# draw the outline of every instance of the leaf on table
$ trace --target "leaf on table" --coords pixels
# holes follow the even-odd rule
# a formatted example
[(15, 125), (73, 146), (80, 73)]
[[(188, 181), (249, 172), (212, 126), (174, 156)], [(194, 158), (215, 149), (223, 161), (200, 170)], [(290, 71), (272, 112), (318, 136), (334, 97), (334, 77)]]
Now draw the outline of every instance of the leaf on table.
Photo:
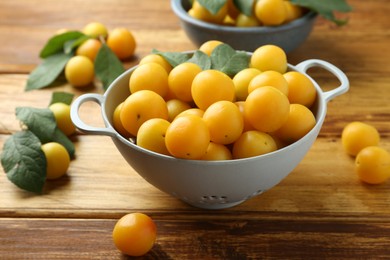
[(40, 65), (32, 71), (28, 78), (27, 83), (25, 89), (27, 91), (47, 87), (54, 82), (64, 69), (67, 63), (72, 56), (72, 54), (59, 53), (46, 57)]
[(178, 65), (187, 61), (191, 58), (191, 55), (187, 53), (177, 52), (162, 52), (155, 49), (153, 49), (152, 52), (153, 54), (157, 54), (162, 56), (172, 67), (176, 67)]
[(46, 143), (51, 141), (55, 131), (56, 126), (57, 127), (56, 123), (55, 118), (52, 112), (49, 108), (44, 108), (22, 107), (16, 107), (16, 117), (32, 132), (40, 139), (42, 143)]
[(53, 92), (52, 95), (49, 105), (56, 103), (63, 103), (69, 105), (72, 103), (74, 96), (74, 94), (66, 92), (62, 92), (56, 91), (57, 92)]
[(350, 5), (348, 4), (346, 0), (329, 0), (325, 1), (311, 0), (291, 0), (291, 2), (295, 4), (300, 6), (305, 7), (318, 13), (327, 19), (337, 24), (338, 25), (343, 25), (348, 21), (335, 18), (334, 12), (350, 12), (352, 9)]
[(42, 58), (46, 58), (54, 54), (59, 53), (64, 53), (64, 46), (66, 42), (74, 40), (79, 38), (85, 36), (84, 34), (78, 31), (71, 31), (56, 35), (50, 38), (43, 48), (40, 53), (40, 57)]
[(227, 0), (212, 0), (214, 1), (206, 0), (198, 0), (198, 3), (205, 8), (212, 14), (214, 15), (218, 13), (221, 8), (225, 5)]
[(202, 68), (202, 70), (206, 70), (211, 68), (211, 60), (209, 56), (203, 52), (198, 50), (196, 50), (192, 57), (188, 60), (186, 61), (189, 62), (194, 63), (198, 65), (198, 66)]
[(254, 0), (233, 0), (234, 5), (236, 6), (238, 10), (247, 16), (252, 16), (253, 12)]
[(74, 50), (83, 43), (87, 40), (91, 38), (92, 37), (85, 35), (83, 35), (78, 38), (67, 41), (64, 43), (63, 48), (64, 53), (69, 54), (73, 53)]
[(105, 91), (109, 86), (118, 76), (122, 74), (125, 70), (124, 66), (114, 53), (106, 44), (102, 44), (102, 45), (98, 52), (94, 62), (95, 69), (95, 73), (98, 78), (102, 83)]
[(71, 158), (74, 158), (75, 150), (74, 144), (70, 141), (68, 137), (58, 128), (56, 122), (53, 112), (48, 108), (16, 107), (16, 116), (27, 128), (29, 130), (35, 134), (43, 144), (49, 142), (57, 142), (63, 145), (67, 150)]
[(53, 136), (52, 137), (52, 141), (55, 142), (59, 143), (65, 147), (69, 154), (70, 158), (75, 158), (75, 147), (72, 141), (57, 127), (54, 132)]
[(215, 48), (211, 54), (212, 69), (215, 69), (223, 72), (230, 76), (233, 76), (240, 71), (248, 67), (249, 63), (249, 57), (246, 52), (241, 51), (237, 51), (227, 44), (220, 44)]
[(41, 141), (30, 131), (21, 131), (14, 134), (7, 139), (4, 144), (3, 151), (1, 155), (1, 163), (5, 173), (10, 181), (20, 188), (28, 191), (37, 193), (41, 193), (46, 179), (46, 159), (41, 147)]

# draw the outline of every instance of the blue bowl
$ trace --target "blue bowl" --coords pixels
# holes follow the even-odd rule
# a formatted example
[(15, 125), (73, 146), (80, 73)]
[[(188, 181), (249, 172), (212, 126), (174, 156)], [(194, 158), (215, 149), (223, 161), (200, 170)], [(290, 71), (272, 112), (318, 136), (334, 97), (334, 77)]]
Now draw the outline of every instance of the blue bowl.
[(291, 52), (304, 42), (310, 34), (312, 30), (318, 13), (311, 11), (307, 12), (304, 16), (289, 23), (278, 26), (239, 27), (219, 25), (201, 21), (190, 16), (187, 11), (191, 8), (190, 0), (171, 0), (171, 6), (174, 13), (179, 17), (181, 25), (187, 35), (194, 44), (199, 47), (200, 45), (209, 40), (218, 40), (228, 44), (236, 50), (243, 50), (252, 52), (259, 47), (263, 45), (271, 44), (279, 46), (287, 53)]

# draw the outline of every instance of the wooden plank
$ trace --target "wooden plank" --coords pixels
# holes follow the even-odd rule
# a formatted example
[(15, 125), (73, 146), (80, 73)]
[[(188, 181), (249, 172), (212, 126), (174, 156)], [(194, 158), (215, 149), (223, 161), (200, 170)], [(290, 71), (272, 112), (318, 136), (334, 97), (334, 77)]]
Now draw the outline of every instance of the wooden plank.
[[(35, 195), (22, 191), (9, 182), (4, 174), (0, 174), (0, 185), (2, 196), (0, 196), (0, 216), (7, 217), (47, 216), (66, 217), (81, 217), (106, 216), (111, 217), (128, 210), (133, 210), (200, 211), (156, 189), (144, 180), (125, 162), (108, 137), (80, 136), (76, 142), (76, 159), (71, 162), (71, 166), (67, 176), (59, 180), (48, 182), (42, 195)], [(358, 179), (355, 173), (353, 160), (345, 154), (339, 141), (332, 139), (319, 138), (304, 159), (293, 172), (278, 185), (272, 189), (242, 204), (223, 212), (229, 211), (284, 212), (293, 213), (314, 212), (326, 214), (376, 214), (381, 217), (390, 214), (390, 198), (387, 184), (376, 186), (364, 185)], [(6, 138), (0, 135), (0, 146)], [(111, 156), (101, 156), (103, 151)], [(388, 141), (385, 148), (390, 148)]]
[[(390, 97), (387, 84), (390, 80), (390, 76), (386, 74), (376, 77), (368, 74), (352, 75), (348, 75), (350, 82), (350, 90), (345, 94), (336, 98), (328, 103), (328, 109), (326, 118), (320, 135), (335, 136), (340, 136), (343, 127), (350, 121), (364, 121), (372, 124), (377, 127), (383, 136), (388, 136), (390, 130), (388, 122), (388, 113), (390, 106), (388, 100)], [(6, 74), (0, 76), (0, 113), (0, 133), (8, 134), (19, 130), (20, 126), (15, 117), (15, 108), (19, 106), (28, 106), (42, 108), (47, 107), (53, 91), (63, 91), (75, 94), (75, 97), (85, 93), (93, 92), (103, 94), (101, 88), (95, 87), (92, 89), (78, 89), (66, 84), (57, 87), (27, 92), (24, 91), (27, 75)], [(96, 103), (88, 102), (82, 108), (81, 115), (86, 122), (92, 125), (103, 125), (100, 113), (100, 108)], [(332, 89), (339, 84), (334, 76), (329, 73), (319, 71), (315, 71), (313, 76), (325, 91)], [(96, 115), (91, 117), (87, 115)]]
[[(169, 51), (189, 50), (195, 47), (181, 30), (178, 19), (170, 9), (170, 1), (160, 0), (151, 2), (145, 1), (130, 0), (125, 3), (119, 0), (110, 1), (104, 0), (94, 1), (93, 8), (87, 2), (80, 0), (71, 0), (59, 3), (50, 0), (40, 1), (24, 1), (2, 0), (0, 4), (0, 35), (5, 35), (0, 53), (0, 73), (29, 73), (40, 61), (38, 55), (40, 50), (48, 39), (58, 30), (62, 28), (80, 29), (88, 22), (98, 20), (106, 25), (110, 29), (123, 26), (133, 31), (138, 42), (136, 56), (141, 57), (148, 53), (154, 48)], [(295, 64), (305, 59), (320, 58), (334, 63), (348, 73), (354, 71), (365, 73), (372, 73), (389, 71), (388, 55), (386, 51), (389, 41), (381, 36), (389, 32), (388, 21), (386, 14), (390, 12), (387, 0), (369, 1), (350, 1), (355, 11), (346, 15), (350, 21), (346, 27), (337, 27), (322, 18), (319, 19), (312, 33), (306, 42), (289, 56), (291, 63)], [(134, 65), (134, 60), (127, 62), (129, 66)], [(364, 55), (365, 52), (373, 52), (372, 55)], [(346, 68), (354, 66), (354, 70), (346, 70)], [(382, 56), (387, 54), (387, 60)]]
[[(249, 216), (240, 216), (235, 220), (226, 220), (216, 217), (182, 218), (175, 216), (161, 218), (157, 215), (151, 215), (155, 221), (158, 229), (157, 241), (151, 251), (141, 259), (261, 259), (265, 258), (290, 259), (317, 259), (320, 255), (330, 259), (386, 259), (390, 252), (388, 245), (390, 241), (390, 226), (388, 222), (374, 219), (358, 218), (347, 222), (343, 219), (298, 219), (287, 215), (284, 219), (274, 219), (263, 215)], [(111, 233), (116, 221), (115, 219), (98, 219), (94, 220), (72, 219), (6, 219), (0, 220), (0, 253), (4, 259), (116, 259), (125, 257), (115, 247), (112, 241)]]

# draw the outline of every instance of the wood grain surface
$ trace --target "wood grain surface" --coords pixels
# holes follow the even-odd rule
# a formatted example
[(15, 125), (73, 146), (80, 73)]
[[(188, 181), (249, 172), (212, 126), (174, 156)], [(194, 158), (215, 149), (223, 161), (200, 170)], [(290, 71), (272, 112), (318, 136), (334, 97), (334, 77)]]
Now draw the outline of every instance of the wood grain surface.
[[(301, 163), (276, 187), (233, 208), (221, 210), (203, 210), (192, 207), (156, 189), (139, 176), (123, 159), (109, 137), (78, 134), (71, 138), (76, 147), (76, 159), (72, 161), (67, 176), (58, 180), (47, 182), (42, 195), (36, 195), (20, 190), (9, 181), (1, 167), (0, 172), (0, 259), (127, 259), (113, 245), (111, 233), (116, 221), (125, 214), (138, 211), (150, 215), (157, 223), (158, 235), (155, 247), (141, 259), (388, 259), (390, 254), (390, 183), (375, 186), (362, 184), (355, 175), (353, 158), (346, 155), (341, 147), (340, 136), (343, 126), (352, 121), (364, 121), (377, 127), (382, 137), (380, 145), (390, 151), (390, 52), (390, 6), (387, 0), (348, 0), (354, 9), (348, 16), (348, 26), (338, 27), (320, 17), (307, 41), (288, 56), (289, 63), (294, 65), (311, 58), (326, 60), (343, 70), (349, 78), (351, 86), (349, 92), (330, 101), (325, 121), (318, 138)], [(166, 51), (182, 51), (196, 48), (185, 35), (167, 0), (144, 1), (128, 0), (73, 0), (63, 1), (41, 0), (0, 0), (0, 37), (2, 44), (0, 51), (0, 148), (10, 135), (21, 129), (14, 109), (19, 106), (46, 107), (53, 91), (66, 91), (79, 95), (89, 92), (103, 93), (99, 87), (81, 90), (65, 85), (29, 92), (24, 91), (28, 74), (40, 63), (39, 52), (47, 40), (60, 28), (80, 29), (90, 21), (101, 21), (110, 29), (123, 26), (133, 31), (137, 41), (136, 56), (124, 63), (128, 69), (154, 48)], [(80, 114), (90, 125), (103, 125), (98, 104), (86, 103)], [(308, 71), (326, 91), (338, 86), (338, 81), (328, 72), (318, 69)]]

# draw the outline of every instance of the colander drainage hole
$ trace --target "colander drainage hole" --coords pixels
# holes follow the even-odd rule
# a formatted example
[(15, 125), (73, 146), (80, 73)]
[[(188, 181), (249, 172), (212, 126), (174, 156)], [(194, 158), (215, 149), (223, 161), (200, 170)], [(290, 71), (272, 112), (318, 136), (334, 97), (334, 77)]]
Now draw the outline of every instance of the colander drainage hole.
[(257, 190), (257, 191), (253, 193), (250, 195), (249, 195), (243, 199), (247, 200), (260, 194), (264, 192), (264, 190)]
[(227, 196), (220, 196), (213, 195), (209, 196), (202, 196), (200, 202), (200, 203), (211, 204), (221, 204), (228, 203), (228, 201)]

